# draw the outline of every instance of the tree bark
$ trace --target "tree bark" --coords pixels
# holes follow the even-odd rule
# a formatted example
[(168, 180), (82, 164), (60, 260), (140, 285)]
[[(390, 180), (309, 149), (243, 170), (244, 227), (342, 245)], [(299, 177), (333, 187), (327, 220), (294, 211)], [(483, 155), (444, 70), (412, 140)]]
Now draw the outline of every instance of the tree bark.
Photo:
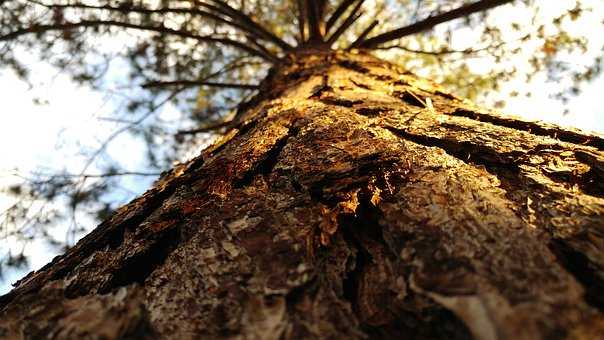
[(64, 255), (18, 282), (15, 289), (0, 299), (0, 335), (9, 338), (153, 338), (180, 339), (203, 338), (290, 339), (294, 338), (511, 339), (596, 339), (604, 334), (604, 140), (602, 136), (502, 116), (478, 107), (392, 65), (362, 53), (320, 52), (296, 54), (270, 72), (256, 98), (242, 105), (233, 129), (198, 157), (166, 173), (150, 191), (119, 210)]

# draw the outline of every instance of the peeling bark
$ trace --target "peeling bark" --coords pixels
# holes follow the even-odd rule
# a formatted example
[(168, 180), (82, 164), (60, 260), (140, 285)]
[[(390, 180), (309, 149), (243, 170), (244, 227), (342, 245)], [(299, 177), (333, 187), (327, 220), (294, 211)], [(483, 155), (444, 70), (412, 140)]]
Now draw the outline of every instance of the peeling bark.
[(65, 254), (18, 282), (15, 289), (0, 299), (0, 336), (11, 338), (249, 338), (276, 339), (307, 338), (596, 339), (604, 333), (604, 140), (601, 136), (503, 116), (478, 107), (447, 92), (436, 85), (368, 55), (317, 51), (297, 54), (271, 71), (256, 98), (242, 105), (229, 133), (199, 156), (165, 174), (152, 189), (117, 212)]

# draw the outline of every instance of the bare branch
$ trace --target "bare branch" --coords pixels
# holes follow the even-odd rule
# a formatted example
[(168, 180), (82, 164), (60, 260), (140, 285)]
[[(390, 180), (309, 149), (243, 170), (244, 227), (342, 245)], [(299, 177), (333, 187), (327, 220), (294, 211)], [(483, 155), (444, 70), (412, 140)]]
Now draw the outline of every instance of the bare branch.
[(264, 46), (258, 42), (255, 38), (250, 36), (246, 36), (249, 42), (253, 44), (259, 52), (264, 54), (265, 55), (267, 59), (269, 59), (273, 61), (273, 63), (277, 63), (280, 59)]
[(16, 30), (0, 37), (0, 41), (7, 41), (15, 39), (20, 36), (28, 34), (41, 33), (52, 31), (67, 30), (82, 27), (91, 27), (108, 26), (128, 28), (144, 31), (149, 31), (168, 34), (196, 40), (204, 42), (217, 43), (235, 47), (256, 56), (263, 58), (270, 62), (274, 62), (261, 52), (254, 49), (238, 41), (226, 38), (220, 38), (213, 36), (200, 36), (187, 31), (171, 29), (163, 26), (148, 26), (112, 20), (83, 20), (78, 22), (67, 22), (58, 24), (46, 25), (33, 25), (29, 27)]
[(497, 44), (490, 44), (486, 46), (479, 48), (468, 48), (461, 50), (454, 50), (445, 48), (437, 51), (431, 51), (412, 49), (405, 46), (399, 45), (395, 45), (380, 47), (375, 48), (381, 50), (399, 49), (407, 52), (419, 54), (438, 56), (453, 54), (464, 54), (469, 55), (473, 54), (490, 49), (498, 48), (507, 43), (505, 42), (501, 42)]
[[(186, 85), (186, 87), (202, 85), (206, 85), (211, 86), (210, 84), (216, 84), (219, 82), (209, 82), (209, 80), (224, 73), (246, 66), (255, 64), (247, 61), (243, 61), (239, 58), (225, 65), (218, 70), (200, 79), (192, 81), (180, 81), (181, 85)], [(144, 88), (159, 87), (164, 87), (178, 85), (178, 81), (155, 81), (140, 85)]]
[(407, 52), (419, 54), (438, 56), (449, 54), (462, 53), (471, 53), (476, 52), (472, 49), (460, 50), (451, 50), (445, 49), (437, 51), (433, 51), (417, 50), (413, 49), (400, 45), (390, 45), (392, 46), (379, 47), (375, 48), (379, 50), (384, 50), (399, 49)]
[(232, 26), (234, 23), (228, 21), (214, 14), (194, 8), (172, 7), (166, 7), (153, 9), (136, 6), (131, 6), (117, 7), (106, 5), (91, 5), (80, 3), (58, 4), (50, 4), (35, 0), (26, 0), (28, 2), (51, 9), (70, 9), (75, 8), (80, 9), (103, 10), (115, 12), (126, 13), (160, 14), (174, 13), (183, 14), (192, 14), (202, 16), (206, 16), (212, 19)]
[[(229, 16), (235, 20), (239, 20), (250, 28), (251, 31), (255, 32), (261, 37), (265, 40), (269, 41), (280, 47), (284, 51), (288, 51), (293, 49), (293, 47), (271, 32), (266, 29), (261, 25), (252, 20), (248, 15), (232, 7), (225, 2), (220, 0), (211, 0), (219, 7)], [(202, 5), (206, 6), (205, 4)]]
[(305, 14), (306, 10), (304, 6), (304, 4), (307, 2), (303, 0), (297, 0), (298, 16), (298, 22), (299, 36), (300, 44), (304, 43), (306, 41), (305, 32), (305, 28), (306, 18)]
[(34, 173), (34, 175), (39, 176), (46, 176), (50, 178), (43, 182), (49, 182), (57, 178), (105, 178), (109, 177), (130, 176), (157, 176), (161, 175), (161, 172), (145, 172), (127, 171), (122, 172), (111, 172), (99, 174), (88, 174), (84, 173), (80, 174), (73, 174), (69, 173), (65, 174), (46, 174)]
[(368, 34), (379, 24), (379, 20), (374, 20), (357, 38), (347, 49), (348, 50), (355, 48), (363, 43)]
[(366, 40), (358, 47), (365, 48), (374, 48), (386, 42), (390, 41), (431, 29), (437, 25), (478, 12), (484, 11), (510, 2), (513, 0), (483, 0), (467, 5), (466, 5), (450, 11), (436, 15), (410, 25), (381, 34)]
[(146, 83), (142, 85), (142, 88), (166, 87), (171, 86), (182, 86), (186, 87), (199, 86), (207, 86), (223, 88), (228, 88), (251, 89), (253, 90), (258, 88), (258, 85), (246, 84), (227, 83), (215, 82), (202, 81), (192, 80), (178, 80), (174, 81), (155, 81)]
[(307, 20), (309, 28), (309, 40), (313, 42), (319, 42), (323, 41), (323, 35), (321, 31), (321, 27), (320, 22), (318, 15), (318, 11), (317, 2), (321, 0), (306, 0)]
[(353, 5), (356, 0), (342, 0), (334, 12), (330, 17), (326, 23), (325, 27), (326, 33), (328, 33), (337, 21), (351, 5)]
[(218, 13), (228, 18), (233, 22), (237, 23), (240, 27), (244, 27), (247, 32), (252, 35), (259, 38), (266, 39), (254, 25), (250, 25), (250, 23), (243, 19), (237, 14), (236, 10), (231, 11), (220, 6), (217, 6), (198, 1), (199, 0), (192, 0), (193, 3), (202, 7), (204, 7), (211, 11)]
[(325, 36), (325, 21), (324, 21), (327, 2), (327, 0), (317, 0), (316, 3), (316, 8), (317, 18), (319, 25), (319, 29), (321, 33), (321, 36)]
[[(171, 92), (169, 95), (157, 104), (153, 105), (150, 110), (132, 123), (118, 129), (111, 134), (92, 155), (87, 161), (78, 175), (84, 175), (89, 167), (93, 164), (94, 160), (98, 157), (117, 136), (140, 124), (157, 111), (161, 107), (173, 99), (186, 88), (180, 87)], [(74, 196), (78, 196), (82, 192), (84, 183), (86, 182), (86, 178), (83, 178), (76, 186), (74, 192)], [(78, 205), (78, 201), (76, 201), (71, 205), (72, 219), (75, 225), (76, 222), (75, 213)]]
[(358, 20), (362, 16), (362, 12), (358, 12), (365, 0), (360, 0), (355, 6), (335, 32), (331, 35), (327, 41), (327, 43), (330, 47), (356, 20)]
[(103, 10), (122, 13), (164, 14), (170, 13), (185, 14), (189, 14), (206, 18), (225, 25), (233, 27), (245, 34), (256, 34), (256, 32), (248, 27), (243, 25), (236, 21), (230, 21), (210, 12), (200, 10), (196, 8), (183, 8), (179, 7), (150, 9), (149, 8), (133, 6), (123, 7), (115, 7), (107, 5), (98, 6), (79, 3), (63, 4), (49, 4), (35, 0), (27, 0), (28, 2), (52, 9), (67, 9), (72, 8), (98, 10)]

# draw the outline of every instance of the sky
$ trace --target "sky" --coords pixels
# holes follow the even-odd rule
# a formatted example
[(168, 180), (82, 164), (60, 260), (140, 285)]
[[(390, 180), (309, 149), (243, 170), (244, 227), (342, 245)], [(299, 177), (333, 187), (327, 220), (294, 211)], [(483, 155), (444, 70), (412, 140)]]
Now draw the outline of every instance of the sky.
[[(32, 60), (30, 66), (36, 82), (33, 87), (17, 78), (10, 70), (0, 69), (0, 100), (3, 110), (0, 118), (0, 188), (15, 181), (15, 175), (26, 173), (42, 167), (50, 172), (63, 169), (81, 169), (87, 158), (81, 152), (82, 148), (95, 149), (112, 133), (121, 126), (117, 123), (104, 120), (119, 108), (120, 101), (116, 100), (115, 95), (97, 91), (75, 84), (66, 75), (58, 73), (50, 66)], [(560, 102), (549, 97), (557, 85), (545, 81), (544, 77), (537, 77), (530, 85), (519, 79), (505, 85), (502, 92), (512, 89), (518, 90), (531, 89), (533, 93), (531, 98), (519, 97), (507, 98), (506, 106), (498, 111), (532, 120), (541, 120), (561, 125), (604, 134), (604, 108), (601, 104), (604, 75), (584, 87), (583, 92), (568, 103), (569, 113), (565, 114)], [(123, 168), (130, 171), (143, 171), (145, 160), (142, 141), (124, 133), (115, 139), (107, 146), (107, 153), (122, 164)], [(11, 283), (30, 270), (35, 270), (50, 261), (59, 251), (39, 240), (34, 240), (25, 248), (25, 254), (30, 258), (29, 269), (4, 272), (4, 280), (0, 280), (0, 294), (8, 291)], [(151, 185), (153, 178), (132, 177), (126, 180), (119, 197), (125, 201), (138, 195)], [(178, 119), (181, 115), (173, 105), (166, 105), (157, 113), (166, 121)], [(10, 238), (0, 238), (0, 257), (9, 249), (18, 253), (17, 243)], [(0, 212), (11, 204), (11, 200), (0, 193)], [(593, 35), (593, 44), (603, 44), (604, 35)], [(59, 237), (66, 231), (60, 227), (52, 231)], [(592, 27), (585, 26), (577, 28), (587, 35)], [(86, 172), (93, 173), (98, 170), (94, 163)], [(478, 69), (486, 66), (478, 63), (474, 67)], [(81, 223), (93, 223), (84, 218)], [(43, 104), (35, 104), (35, 99)]]
[[(0, 100), (3, 104), (3, 113), (0, 118), (0, 189), (18, 180), (17, 175), (23, 175), (41, 168), (50, 173), (68, 168), (73, 173), (77, 173), (82, 169), (87, 158), (82, 152), (82, 148), (95, 149), (117, 128), (116, 124), (104, 121), (103, 117), (110, 116), (118, 103), (107, 95), (73, 83), (66, 75), (59, 74), (46, 64), (34, 65), (35, 78), (38, 83), (32, 88), (9, 71), (5, 70), (0, 71)], [(145, 155), (140, 151), (144, 146), (142, 142), (126, 134), (122, 134), (113, 140), (107, 147), (107, 153), (111, 155), (128, 171), (139, 171), (144, 167)], [(40, 240), (35, 240), (25, 248), (25, 254), (30, 260), (30, 269), (40, 268), (58, 254), (59, 250)], [(127, 200), (143, 192), (151, 183), (154, 178), (126, 178), (125, 188), (115, 194), (117, 199)], [(4, 280), (0, 280), (0, 293), (6, 291), (9, 283), (23, 275), (28, 270), (4, 271)], [(14, 255), (20, 251), (20, 243), (9, 237), (8, 239), (0, 238), (0, 255), (4, 255), (9, 248)], [(0, 212), (12, 203), (11, 199), (0, 194)], [(59, 227), (50, 231), (60, 240), (65, 237), (65, 227)], [(85, 173), (99, 173), (95, 163)], [(93, 223), (82, 216), (79, 222), (83, 224)], [(34, 98), (48, 103), (42, 105), (34, 104)], [(168, 113), (173, 107), (167, 106), (163, 110)]]
[[(532, 91), (534, 95), (529, 98), (522, 96), (506, 98), (506, 106), (500, 110), (504, 113), (515, 115), (531, 120), (542, 120), (569, 127), (574, 127), (588, 131), (604, 133), (604, 107), (599, 102), (604, 86), (604, 76), (601, 75), (583, 88), (583, 92), (579, 96), (572, 98), (566, 107), (558, 100), (550, 98), (548, 94), (555, 93), (560, 84), (553, 82), (548, 82), (544, 73), (536, 76), (532, 83), (526, 83), (525, 78), (519, 77), (503, 85), (499, 93), (521, 92)], [(604, 3), (600, 0), (581, 0), (582, 5), (592, 10), (583, 12), (577, 21), (565, 21), (563, 25), (564, 29), (569, 35), (587, 37), (589, 51), (585, 53), (578, 52), (562, 55), (563, 60), (568, 64), (578, 68), (591, 63), (598, 54), (602, 54), (604, 47), (604, 34), (597, 34), (602, 28), (604, 13)], [(554, 34), (558, 31), (548, 18), (553, 18), (575, 7), (575, 0), (558, 0), (554, 3), (548, 1), (536, 2), (539, 6), (540, 20), (545, 23), (545, 33)], [(497, 8), (497, 14), (489, 17), (506, 22), (512, 20), (519, 23), (529, 23), (533, 21), (531, 11), (523, 11), (512, 5)], [(515, 59), (513, 66), (520, 68), (528, 66), (529, 54), (521, 58)], [(537, 44), (529, 47), (527, 51), (535, 50), (539, 51), (542, 47), (541, 43), (534, 41), (527, 41), (523, 45)], [(477, 70), (491, 68), (478, 59), (474, 65)]]

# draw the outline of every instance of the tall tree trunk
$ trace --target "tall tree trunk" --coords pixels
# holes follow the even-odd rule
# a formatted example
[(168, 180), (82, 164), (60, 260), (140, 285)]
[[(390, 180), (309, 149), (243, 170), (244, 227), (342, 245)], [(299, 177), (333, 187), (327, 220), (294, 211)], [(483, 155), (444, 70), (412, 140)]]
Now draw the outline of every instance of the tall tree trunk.
[(255, 100), (241, 106), (236, 127), (197, 158), (166, 173), (151, 190), (118, 211), (64, 255), (20, 281), (14, 290), (0, 299), (0, 335), (10, 338), (228, 338), (273, 339), (309, 338), (510, 339), (599, 338), (604, 331), (604, 138), (550, 125), (521, 121), (486, 111), (388, 63), (363, 54), (316, 52), (296, 55), (270, 73)]

